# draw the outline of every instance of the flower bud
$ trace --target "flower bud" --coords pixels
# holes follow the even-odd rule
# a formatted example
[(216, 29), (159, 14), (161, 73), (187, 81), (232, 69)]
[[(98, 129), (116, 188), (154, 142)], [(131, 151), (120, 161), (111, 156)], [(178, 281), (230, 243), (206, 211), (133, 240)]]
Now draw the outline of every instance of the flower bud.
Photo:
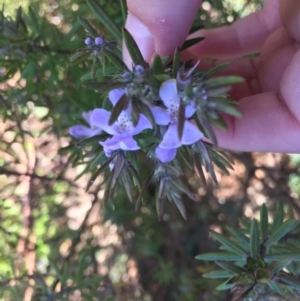
[(91, 37), (87, 37), (85, 40), (85, 44), (88, 45), (88, 46), (93, 44), (93, 39)]
[(103, 46), (104, 42), (103, 38), (101, 37), (96, 37), (95, 40), (95, 44), (98, 46)]
[(133, 78), (133, 74), (131, 72), (127, 71), (123, 73), (122, 76), (123, 80), (126, 82), (131, 82)]
[(144, 67), (140, 65), (136, 65), (134, 68), (134, 71), (140, 75), (143, 75), (145, 71)]

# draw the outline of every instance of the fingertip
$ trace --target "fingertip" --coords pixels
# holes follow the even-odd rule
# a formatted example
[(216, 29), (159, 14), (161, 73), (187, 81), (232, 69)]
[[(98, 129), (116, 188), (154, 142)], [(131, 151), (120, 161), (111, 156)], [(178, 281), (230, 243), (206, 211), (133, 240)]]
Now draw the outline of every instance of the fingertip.
[[(150, 61), (153, 55), (154, 51), (154, 38), (153, 36), (145, 24), (135, 16), (129, 12), (128, 15), (125, 26), (126, 28), (133, 37), (139, 48), (142, 54), (145, 61)], [(132, 65), (132, 61), (129, 54), (125, 44), (123, 41), (123, 59), (126, 65), (127, 65), (130, 69)]]

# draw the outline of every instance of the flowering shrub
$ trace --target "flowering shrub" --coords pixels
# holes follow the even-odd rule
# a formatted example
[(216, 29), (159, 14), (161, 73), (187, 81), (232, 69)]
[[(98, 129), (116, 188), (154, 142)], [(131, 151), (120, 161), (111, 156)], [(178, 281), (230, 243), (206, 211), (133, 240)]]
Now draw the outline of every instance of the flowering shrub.
[[(102, 156), (102, 164), (92, 177), (91, 184), (108, 164), (111, 170), (107, 184), (108, 196), (112, 196), (116, 184), (122, 179), (129, 199), (133, 201), (133, 191), (137, 188), (139, 196), (135, 198), (137, 205), (143, 197), (143, 193), (151, 181), (157, 182), (156, 200), (158, 216), (161, 221), (163, 214), (163, 203), (166, 198), (176, 204), (185, 219), (186, 215), (181, 198), (182, 192), (194, 199), (193, 193), (189, 191), (184, 180), (181, 176), (186, 165), (194, 168), (205, 183), (202, 165), (216, 183), (217, 181), (214, 171), (214, 163), (224, 171), (231, 166), (230, 158), (217, 148), (217, 141), (213, 129), (213, 125), (226, 129), (226, 124), (222, 116), (223, 112), (236, 117), (242, 117), (236, 108), (237, 102), (228, 98), (227, 92), (231, 89), (229, 85), (243, 81), (238, 77), (217, 77), (213, 76), (227, 63), (207, 71), (197, 69), (198, 63), (194, 66), (189, 62), (184, 63), (179, 61), (180, 51), (200, 41), (201, 39), (190, 40), (180, 48), (176, 49), (172, 60), (156, 55), (151, 64), (144, 60), (133, 38), (127, 30), (123, 28), (123, 38), (131, 56), (133, 66), (131, 71), (122, 61), (117, 41), (112, 41), (101, 36), (85, 19), (79, 19), (86, 30), (87, 36), (84, 40), (87, 47), (79, 50), (71, 58), (72, 65), (90, 57), (104, 65), (106, 57), (115, 67), (111, 80), (106, 81), (96, 76), (92, 67), (91, 80), (83, 82), (83, 86), (100, 92), (103, 100), (108, 96), (112, 106), (110, 111), (101, 108), (96, 108), (89, 113), (89, 120), (90, 128), (79, 126), (71, 127), (70, 134), (76, 138), (88, 138), (78, 144), (88, 143), (90, 137), (100, 134), (101, 130), (111, 136), (104, 140), (99, 137), (98, 142), (102, 147), (102, 151), (107, 160)], [(147, 179), (140, 178), (139, 169), (139, 159), (141, 155), (147, 157), (153, 169)], [(103, 18), (103, 12), (97, 4), (90, 1), (100, 17)], [(112, 31), (116, 38), (120, 37), (117, 30)], [(108, 30), (112, 30), (109, 24), (105, 24)]]

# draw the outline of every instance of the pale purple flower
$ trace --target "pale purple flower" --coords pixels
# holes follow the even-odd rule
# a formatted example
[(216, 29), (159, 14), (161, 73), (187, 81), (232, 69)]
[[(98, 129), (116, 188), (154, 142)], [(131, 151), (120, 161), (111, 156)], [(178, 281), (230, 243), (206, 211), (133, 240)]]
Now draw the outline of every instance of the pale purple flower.
[(92, 112), (93, 111), (88, 111), (90, 112), (86, 112), (82, 113), (82, 116), (89, 125), (90, 127), (82, 125), (76, 125), (69, 128), (69, 134), (74, 137), (78, 139), (82, 139), (91, 137), (97, 135), (101, 134), (102, 130), (98, 127), (94, 125), (91, 124), (91, 120), (90, 119)]
[(156, 152), (157, 157), (161, 162), (166, 163), (175, 158), (176, 154), (176, 149), (183, 145), (190, 145), (200, 140), (203, 136), (202, 132), (194, 124), (187, 120), (189, 118), (194, 114), (196, 110), (194, 104), (187, 105), (185, 108), (185, 115), (186, 119), (184, 125), (182, 138), (179, 140), (178, 131), (178, 119), (180, 102), (180, 98), (178, 94), (177, 87), (175, 79), (171, 79), (164, 82), (161, 86), (159, 92), (160, 97), (166, 107), (166, 109), (156, 106), (151, 108), (155, 120), (158, 125), (168, 125), (168, 127)]
[[(91, 121), (93, 125), (98, 127), (112, 136), (105, 141), (100, 143), (103, 147), (105, 154), (109, 157), (113, 151), (120, 149), (127, 151), (132, 151), (140, 149), (137, 143), (133, 138), (133, 136), (143, 131), (143, 130), (152, 128), (151, 124), (146, 117), (142, 114), (140, 114), (138, 123), (135, 127), (133, 124), (131, 115), (132, 109), (131, 103), (129, 104), (126, 110), (123, 110), (119, 116), (116, 122), (109, 126), (109, 120), (111, 116), (111, 112), (107, 111), (103, 109), (95, 109), (91, 116)], [(125, 90), (113, 89), (109, 94), (109, 98), (112, 104), (115, 105), (125, 93)]]

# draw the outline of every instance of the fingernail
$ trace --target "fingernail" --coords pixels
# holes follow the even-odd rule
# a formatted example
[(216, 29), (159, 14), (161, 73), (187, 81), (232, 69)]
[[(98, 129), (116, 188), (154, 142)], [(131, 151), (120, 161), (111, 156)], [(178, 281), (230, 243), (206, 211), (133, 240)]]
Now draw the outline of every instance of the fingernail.
[[(146, 61), (150, 61), (154, 53), (154, 39), (150, 31), (149, 30), (140, 20), (130, 13), (129, 13), (127, 18), (125, 27), (128, 30), (135, 40), (143, 56)], [(123, 58), (127, 66), (131, 68), (131, 59), (127, 50), (124, 44), (123, 45)]]

